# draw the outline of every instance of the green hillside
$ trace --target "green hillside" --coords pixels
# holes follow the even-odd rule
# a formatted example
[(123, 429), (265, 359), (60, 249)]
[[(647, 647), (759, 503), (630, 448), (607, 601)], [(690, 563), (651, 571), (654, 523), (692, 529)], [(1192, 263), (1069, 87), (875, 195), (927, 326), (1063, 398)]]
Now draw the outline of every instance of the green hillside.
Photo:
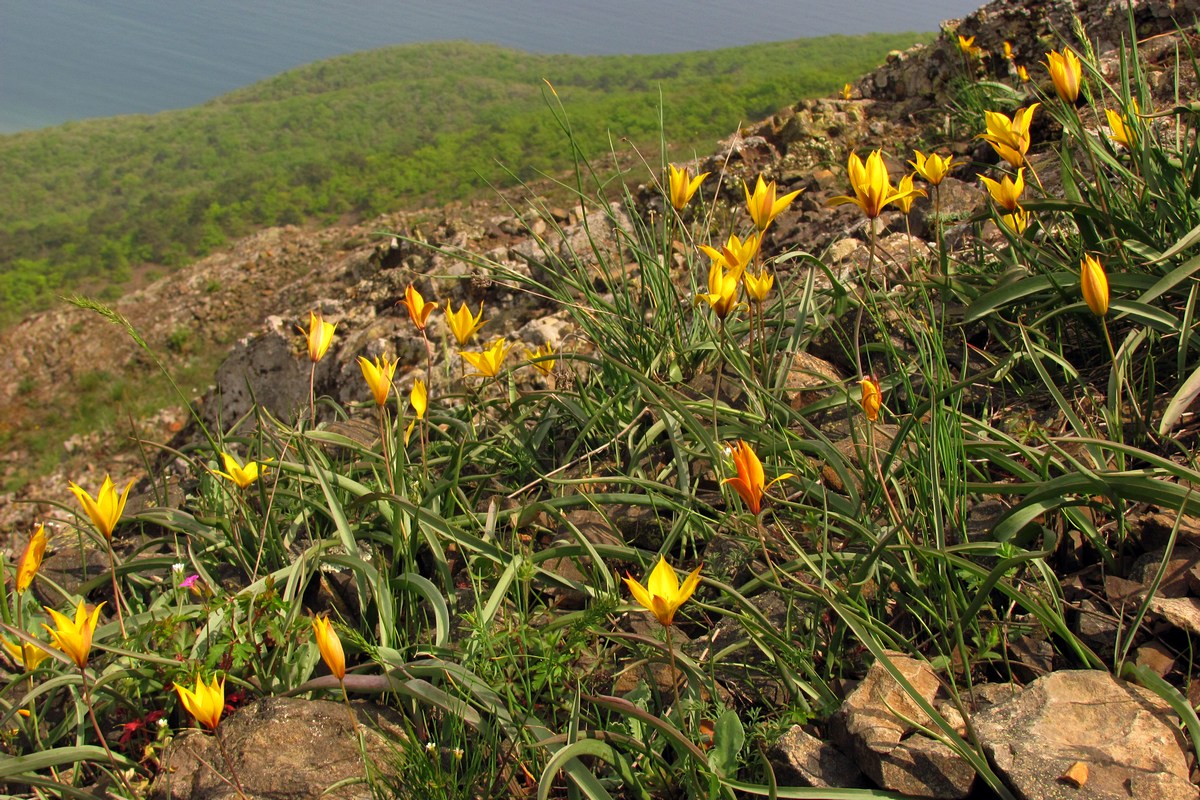
[(657, 141), (661, 112), (675, 152), (706, 151), (740, 122), (759, 119), (800, 98), (830, 92), (879, 63), (887, 52), (933, 35), (895, 34), (860, 37), (831, 37), (687, 54), (589, 57), (535, 55), (497, 47), (455, 42), (395, 47), (337, 58), (306, 66), (184, 111), (76, 122), (41, 131), (0, 136), (0, 170), (7, 188), (0, 198), (0, 322), (45, 305), (56, 294), (90, 280), (105, 282), (107, 297), (118, 295), (134, 264), (180, 265), (256, 228), (285, 223), (322, 222), (464, 197), (489, 185), (512, 181), (501, 165), (512, 165), (520, 178), (566, 165), (571, 154), (543, 99), (544, 79), (551, 81), (567, 107), (581, 144), (598, 153), (611, 137), (646, 143)]

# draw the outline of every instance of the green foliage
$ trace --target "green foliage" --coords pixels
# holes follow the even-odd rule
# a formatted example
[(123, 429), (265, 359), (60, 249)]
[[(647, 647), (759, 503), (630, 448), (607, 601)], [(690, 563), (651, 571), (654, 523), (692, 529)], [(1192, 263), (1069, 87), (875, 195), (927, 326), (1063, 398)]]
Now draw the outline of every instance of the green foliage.
[[(1032, 636), (1062, 665), (1112, 671), (1143, 683), (1174, 707), (1194, 741), (1200, 720), (1177, 687), (1195, 675), (1193, 658), (1166, 679), (1129, 661), (1187, 515), (1200, 512), (1200, 473), (1158, 399), (1197, 369), (1194, 248), (1200, 239), (1177, 209), (1196, 207), (1192, 156), (1162, 136), (1122, 153), (1068, 117), (1080, 110), (1059, 106), (1064, 139), (1039, 170), (1064, 173), (1062, 196), (1030, 188), (1038, 227), (985, 237), (982, 217), (954, 254), (937, 234), (937, 258), (871, 247), (867, 270), (840, 277), (816, 254), (794, 251), (751, 260), (778, 279), (768, 298), (719, 317), (692, 298), (711, 264), (690, 245), (677, 255), (674, 241), (720, 241), (752, 230), (739, 206), (719, 230), (703, 213), (704, 191), (686, 213), (653, 213), (597, 174), (582, 154), (569, 190), (593, 224), (581, 246), (544, 211), (544, 257), (528, 275), (482, 260), (477, 263), (566, 309), (586, 342), (580, 353), (561, 346), (547, 379), (512, 359), (496, 377), (456, 379), (445, 362), (431, 370), (428, 417), (414, 420), (405, 396), (357, 411), (322, 399), (338, 419), (355, 413), (377, 425), (378, 440), (362, 442), (335, 426), (272, 419), (263, 412), (178, 454), (188, 469), (183, 500), (132, 514), (110, 578), (125, 594), (127, 637), (112, 620), (101, 625), (90, 673), (53, 659), (11, 679), (0, 702), (0, 727), (13, 754), (0, 777), (79, 794), (106, 773), (114, 786), (146, 751), (106, 753), (86, 716), (91, 709), (108, 724), (150, 704), (178, 712), (170, 682), (216, 670), (249, 695), (373, 693), (396, 718), (391, 754), (364, 766), (374, 792), (404, 797), (519, 796), (653, 799), (829, 796), (829, 791), (780, 787), (759, 749), (795, 721), (825, 720), (840, 700), (839, 682), (878, 664), (921, 711), (920, 728), (963, 758), (997, 798), (1015, 797), (959, 721), (919, 693), (893, 652), (924, 661), (962, 714), (977, 682), (1014, 679), (1010, 642)], [(1078, 633), (1058, 559), (1094, 559), (1073, 577), (1120, 574), (1130, 553), (1128, 510), (1143, 502), (1177, 520), (1145, 598), (1125, 610), (1115, 646), (1099, 653)], [(642, 576), (662, 557), (681, 570), (701, 564), (702, 583), (666, 629), (629, 603), (620, 575)], [(877, 419), (860, 407), (860, 374), (794, 387), (794, 359), (817, 348), (880, 379), (883, 408)], [(1110, 314), (1099, 318), (1078, 299), (1078, 255), (1095, 249), (1107, 257), (1114, 293)], [(344, 681), (322, 674), (307, 615), (333, 614), (351, 667)], [(0, 596), (7, 633), (31, 635), (42, 612), (30, 596)], [(78, 390), (97, 405), (131, 391), (100, 370), (85, 376)], [(247, 487), (216, 474), (229, 452), (263, 470)], [(556, 103), (554, 121), (569, 149), (584, 153), (576, 120)], [(1150, 173), (1167, 209), (1129, 202)], [(96, 599), (109, 587), (106, 574), (85, 579), (78, 594)], [(126, 320), (102, 304), (76, 299), (135, 337)], [(1104, 174), (1086, 186), (1070, 177), (1080, 163)], [(604, 534), (586, 533), (579, 512), (606, 522)], [(180, 588), (175, 563), (196, 576), (196, 589)], [(108, 547), (80, 515), (78, 533)], [(654, 193), (665, 164), (641, 176)], [(871, 790), (836, 790), (838, 798), (880, 796)], [(871, 280), (885, 271), (901, 277), (888, 288)]]
[(620, 137), (642, 144), (655, 140), (661, 117), (676, 135), (679, 152), (710, 148), (712, 140), (729, 135), (741, 121), (763, 118), (801, 97), (827, 93), (878, 63), (889, 50), (924, 38), (916, 33), (857, 37), (829, 37), (698, 53), (645, 56), (578, 57), (538, 55), (458, 42), (397, 47), (331, 59), (262, 82), (191, 109), (154, 115), (72, 122), (56, 128), (0, 137), (0, 167), (8, 189), (0, 200), (0, 322), (45, 305), (55, 295), (90, 278), (118, 287), (132, 264), (148, 262), (175, 267), (224, 245), (228, 240), (264, 226), (332, 221), (459, 199), (513, 181), (502, 165), (511, 165), (521, 179), (569, 167), (573, 155), (541, 101), (545, 79), (571, 104), (580, 145), (595, 151)]

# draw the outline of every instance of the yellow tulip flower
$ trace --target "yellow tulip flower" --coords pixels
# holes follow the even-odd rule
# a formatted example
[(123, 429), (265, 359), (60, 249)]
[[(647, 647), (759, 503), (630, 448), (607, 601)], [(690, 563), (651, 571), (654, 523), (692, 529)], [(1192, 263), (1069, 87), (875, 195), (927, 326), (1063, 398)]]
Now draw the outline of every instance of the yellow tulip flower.
[(852, 85), (849, 83), (845, 83), (843, 87), (841, 92), (841, 96), (843, 100), (848, 101), (852, 99)]
[(794, 477), (793, 473), (786, 473), (765, 484), (765, 476), (761, 461), (751, 446), (745, 440), (740, 440), (730, 447), (737, 473), (735, 477), (725, 479), (723, 483), (729, 483), (741, 497), (753, 514), (758, 515), (762, 508), (762, 500), (767, 490), (775, 483), (790, 477)]
[(265, 468), (260, 472), (260, 462), (248, 461), (244, 466), (239, 464), (236, 458), (226, 452), (220, 452), (225, 470), (214, 470), (214, 474), (223, 477), (237, 485), (241, 489), (245, 489), (258, 480)]
[(866, 418), (871, 422), (878, 421), (882, 404), (882, 397), (880, 385), (873, 377), (869, 376), (860, 381), (861, 398), (860, 403)]
[(669, 163), (669, 182), (670, 202), (677, 211), (682, 211), (688, 204), (704, 180), (710, 173), (706, 172), (689, 179), (687, 168), (679, 168)]
[(1014, 60), (1014, 53), (1011, 42), (1007, 41), (1003, 41), (1003, 56), (1005, 60), (1010, 61)]
[(1024, 65), (1020, 65), (1016, 67), (1016, 72), (1019, 79), (1024, 83), (1030, 81), (1030, 76), (1027, 69)]
[(410, 403), (417, 418), (423, 419), (427, 409), (428, 396), (426, 384), (420, 379), (416, 379), (410, 392)]
[(1023, 168), (1018, 168), (1015, 182), (1006, 174), (1000, 182), (985, 176), (980, 176), (994, 202), (1010, 214), (1015, 213), (1019, 206), (1019, 201), (1024, 188)]
[(310, 311), (310, 325), (308, 331), (300, 330), (306, 334), (309, 358), (314, 363), (319, 362), (327, 351), (334, 336), (336, 324), (325, 322), (322, 315), (316, 312)]
[(776, 199), (776, 184), (774, 180), (768, 183), (764, 182), (763, 177), (759, 175), (753, 193), (747, 184), (743, 183), (748, 211), (759, 232), (765, 230), (777, 215), (783, 211), (803, 190), (797, 190)]
[(460, 346), (465, 346), (475, 333), (481, 328), (484, 323), (482, 319), (483, 303), (480, 303), (479, 312), (473, 316), (464, 302), (460, 307), (459, 311), (454, 312), (448, 303), (445, 315), (449, 328)]
[(974, 44), (976, 36), (965, 37), (958, 34), (957, 41), (958, 47), (963, 54), (969, 57), (981, 57), (984, 51), (979, 47)]
[(1073, 104), (1078, 100), (1082, 78), (1081, 62), (1074, 52), (1065, 48), (1062, 52), (1050, 51), (1047, 55), (1047, 59), (1044, 63), (1049, 72), (1057, 94), (1065, 103)]
[(1108, 313), (1110, 296), (1108, 281), (1104, 270), (1098, 259), (1090, 255), (1086, 255), (1081, 263), (1081, 291), (1084, 301), (1092, 312), (1098, 316), (1103, 317)]
[(37, 668), (40, 663), (50, 656), (49, 652), (40, 646), (24, 641), (14, 643), (5, 638), (0, 638), (0, 643), (9, 654), (12, 659), (27, 672), (31, 672)]
[(212, 730), (217, 728), (225, 706), (224, 691), (225, 679), (223, 675), (219, 680), (214, 674), (210, 684), (205, 684), (197, 674), (194, 691), (175, 682), (174, 686), (185, 709), (196, 719), (197, 723)]
[(628, 573), (624, 580), (635, 600), (648, 611), (652, 612), (664, 627), (670, 627), (677, 609), (690, 598), (699, 584), (701, 566), (689, 573), (681, 586), (674, 571), (667, 563), (664, 557), (660, 556), (660, 560), (652, 572), (645, 587)]
[(927, 197), (927, 193), (922, 189), (913, 188), (914, 174), (907, 174), (898, 182), (897, 191), (900, 195), (895, 202), (898, 209), (906, 215), (910, 213), (913, 204), (918, 196)]
[(47, 543), (47, 538), (44, 525), (40, 525), (31, 536), (17, 562), (16, 582), (15, 589), (18, 594), (25, 592), (33, 582), (42, 562)]
[(76, 663), (81, 670), (87, 665), (95, 629), (97, 625), (100, 612), (105, 603), (99, 603), (89, 615), (85, 602), (81, 600), (77, 605), (74, 621), (53, 609), (45, 608), (58, 628), (52, 629), (43, 623), (43, 626), (51, 636), (53, 644)]
[(547, 357), (554, 355), (554, 347), (549, 343), (545, 343), (544, 345), (532, 351), (526, 351), (526, 359), (537, 369), (545, 375), (549, 376), (552, 372), (555, 364), (555, 359)]
[(936, 186), (940, 184), (948, 174), (953, 162), (953, 156), (943, 158), (935, 153), (925, 156), (920, 150), (914, 150), (915, 160), (909, 162), (920, 176), (931, 185)]
[(1018, 235), (1023, 235), (1031, 220), (1030, 213), (1025, 209), (1019, 206), (1010, 214), (1001, 215), (1000, 222), (1006, 227)]
[(774, 284), (774, 275), (764, 270), (756, 276), (748, 272), (743, 274), (743, 282), (747, 296), (752, 301), (759, 304), (764, 303)]
[(390, 360), (386, 355), (370, 360), (363, 356), (358, 357), (359, 366), (377, 405), (382, 406), (386, 404), (391, 389), (397, 362)]
[(421, 294), (413, 285), (409, 284), (406, 289), (404, 304), (415, 327), (420, 331), (424, 332), (430, 316), (438, 307), (437, 303), (427, 303)]
[(1115, 142), (1127, 148), (1131, 148), (1136, 136), (1135, 131), (1129, 123), (1128, 118), (1113, 110), (1107, 108), (1105, 112), (1110, 130), (1110, 138)]
[(410, 403), (414, 412), (414, 419), (411, 420), (405, 431), (404, 440), (405, 445), (407, 445), (418, 420), (424, 418), (427, 410), (428, 397), (427, 388), (424, 382), (420, 379), (416, 379), (410, 392)]
[(507, 355), (514, 345), (507, 343), (504, 338), (497, 338), (489, 349), (479, 353), (460, 351), (460, 355), (472, 365), (483, 377), (496, 377), (499, 373), (503, 362)]
[(129, 482), (122, 493), (118, 494), (115, 486), (107, 474), (95, 498), (75, 483), (71, 482), (69, 487), (76, 497), (95, 526), (106, 539), (111, 539), (114, 528), (121, 517), (134, 481)]
[(1002, 113), (990, 111), (985, 111), (986, 132), (978, 136), (988, 142), (998, 155), (1016, 169), (1025, 165), (1025, 155), (1028, 151), (1031, 143), (1029, 131), (1033, 115), (1040, 103), (1034, 103), (1027, 107), (1016, 111), (1011, 119)]
[[(848, 162), (848, 173), (855, 196), (835, 196), (828, 201), (828, 205), (856, 204), (869, 219), (877, 218), (888, 204), (895, 203), (905, 197), (905, 193), (893, 188), (881, 152), (877, 149), (869, 155), (865, 164), (855, 153), (851, 153)], [(910, 189), (908, 193), (912, 193), (910, 180)]]
[(726, 269), (733, 270), (744, 270), (751, 264), (757, 253), (761, 242), (760, 234), (754, 233), (746, 237), (744, 241), (732, 233), (719, 251), (707, 245), (700, 245), (700, 249), (714, 262), (721, 262)]
[[(736, 308), (740, 281), (745, 269), (743, 264), (726, 270), (727, 263), (724, 256), (719, 255), (711, 261), (707, 282), (709, 291), (696, 296), (696, 303), (703, 301), (710, 306), (719, 319), (723, 320)], [(711, 257), (715, 251), (711, 248), (705, 248)]]
[(330, 671), (339, 681), (344, 679), (346, 671), (344, 652), (340, 639), (331, 624), (327, 616), (323, 615), (312, 618), (314, 637), (323, 660)]

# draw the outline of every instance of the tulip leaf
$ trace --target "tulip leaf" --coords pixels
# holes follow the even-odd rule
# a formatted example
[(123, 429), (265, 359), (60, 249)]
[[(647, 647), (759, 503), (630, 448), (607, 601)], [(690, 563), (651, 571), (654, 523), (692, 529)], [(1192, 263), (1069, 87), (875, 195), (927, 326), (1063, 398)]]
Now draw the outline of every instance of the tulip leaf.
[(718, 718), (714, 727), (713, 748), (709, 757), (709, 764), (719, 777), (731, 777), (736, 774), (739, 754), (745, 742), (745, 732), (737, 712), (728, 708)]
[(433, 611), (435, 623), (435, 646), (442, 647), (446, 646), (449, 641), (450, 633), (450, 614), (448, 606), (444, 597), (433, 583), (426, 578), (418, 574), (409, 572), (396, 577), (396, 588), (405, 588), (413, 590), (424, 597), (428, 602)]
[(466, 701), (451, 695), (422, 678), (402, 678), (403, 672), (399, 670), (394, 670), (388, 673), (392, 679), (391, 684), (392, 690), (442, 710), (462, 720), (463, 723), (478, 730), (483, 726), (483, 720), (479, 712)]
[(784, 800), (869, 800), (876, 798), (891, 800), (906, 800), (908, 796), (894, 792), (876, 789), (838, 788), (809, 788), (761, 785), (730, 779), (723, 779), (722, 784), (741, 793)]
[[(975, 322), (993, 313), (998, 309), (1008, 306), (1022, 299), (1051, 289), (1055, 285), (1048, 276), (1028, 276), (1006, 283), (1002, 283), (994, 289), (979, 296), (964, 312), (964, 323)], [(1065, 273), (1058, 282), (1058, 286), (1068, 279)]]
[(1090, 497), (1098, 495), (1179, 509), (1181, 513), (1196, 513), (1200, 508), (1200, 499), (1193, 497), (1191, 490), (1178, 484), (1161, 479), (1149, 471), (1133, 471), (1124, 473), (1084, 475), (1075, 473), (1060, 476), (1040, 484), (1020, 503), (1005, 513), (993, 529), (992, 534), (997, 541), (1007, 541), (1040, 515), (1052, 509), (1087, 504)]
[(547, 763), (538, 782), (538, 800), (547, 800), (552, 789), (554, 778), (560, 770), (565, 772), (568, 778), (582, 791), (585, 796), (594, 800), (611, 799), (611, 795), (605, 790), (593, 773), (577, 760), (578, 756), (584, 755), (596, 757), (613, 764), (623, 761), (620, 756), (609, 744), (596, 739), (583, 739), (566, 746), (556, 752)]
[(1183, 383), (1168, 403), (1163, 413), (1158, 429), (1159, 435), (1166, 435), (1180, 420), (1185, 410), (1189, 407), (1200, 393), (1200, 367), (1197, 367)]
[(701, 764), (708, 764), (707, 754), (678, 729), (660, 717), (649, 713), (623, 698), (607, 695), (594, 696), (584, 695), (584, 700), (637, 719), (650, 728), (658, 730), (670, 740), (679, 752), (690, 754)]
[(1179, 327), (1179, 318), (1166, 311), (1138, 301), (1113, 299), (1109, 308), (1113, 312), (1120, 312), (1123, 318), (1131, 319), (1139, 325), (1167, 334), (1175, 333)]
[[(103, 748), (97, 746), (81, 745), (71, 747), (57, 748), (20, 756), (11, 757), (7, 756), (0, 758), (0, 779), (7, 780), (15, 778), (25, 773), (89, 761), (108, 763), (109, 756)], [(121, 766), (128, 768), (136, 768), (137, 764), (119, 753), (113, 753), (112, 757), (116, 759)]]
[(1200, 270), (1200, 255), (1191, 258), (1162, 277), (1150, 287), (1138, 298), (1139, 302), (1147, 303), (1157, 298), (1175, 287), (1188, 281)]

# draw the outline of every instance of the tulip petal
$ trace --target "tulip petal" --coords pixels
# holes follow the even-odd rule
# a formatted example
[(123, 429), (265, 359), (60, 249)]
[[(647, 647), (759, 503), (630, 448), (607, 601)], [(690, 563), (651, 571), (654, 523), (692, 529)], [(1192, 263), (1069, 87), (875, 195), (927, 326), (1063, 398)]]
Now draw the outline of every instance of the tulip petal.
[(698, 586), (700, 579), (700, 574), (703, 564), (701, 564), (688, 574), (680, 588), (677, 597), (678, 601), (677, 605), (681, 605), (689, 599), (695, 591)]
[(671, 598), (678, 592), (679, 586), (677, 576), (664, 557), (660, 556), (660, 560), (649, 577), (647, 587), (651, 595), (656, 597)]
[(647, 610), (653, 610), (653, 599), (647, 590), (635, 579), (628, 575), (624, 579), (626, 584), (637, 603)]

